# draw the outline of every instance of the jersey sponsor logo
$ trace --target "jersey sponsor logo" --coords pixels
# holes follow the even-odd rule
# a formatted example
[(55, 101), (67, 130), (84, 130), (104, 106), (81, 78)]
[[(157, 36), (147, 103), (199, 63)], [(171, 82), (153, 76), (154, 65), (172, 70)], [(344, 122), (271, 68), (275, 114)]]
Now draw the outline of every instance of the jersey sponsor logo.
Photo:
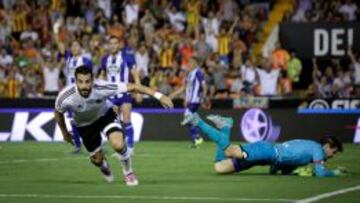
[[(54, 115), (53, 111), (46, 111), (35, 113), (24, 111), (21, 111), (10, 114), (8, 113), (0, 114), (0, 121), (3, 118), (7, 120), (11, 120), (11, 125), (7, 126), (3, 125), (0, 125), (0, 142), (2, 141), (19, 142), (27, 140), (32, 140), (49, 142), (54, 141), (63, 141), (63, 137), (60, 129), (56, 123), (54, 119)], [(141, 114), (136, 112), (131, 112), (131, 119), (134, 129), (134, 138), (135, 142), (140, 141), (142, 128), (143, 127), (144, 119)], [(70, 120), (65, 116), (66, 125), (68, 130), (71, 131)]]
[(257, 108), (253, 108), (246, 111), (241, 120), (240, 125), (241, 133), (243, 137), (247, 142), (251, 142), (251, 143), (259, 141), (276, 141), (279, 137), (281, 129), (279, 125), (274, 125), (272, 120), (270, 116), (266, 114), (263, 110)]

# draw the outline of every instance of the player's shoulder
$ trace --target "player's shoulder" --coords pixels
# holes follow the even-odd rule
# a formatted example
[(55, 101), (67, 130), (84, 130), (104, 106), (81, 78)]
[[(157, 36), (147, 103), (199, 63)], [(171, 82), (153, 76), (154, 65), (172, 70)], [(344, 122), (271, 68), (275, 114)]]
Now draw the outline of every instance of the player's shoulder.
[(64, 57), (66, 60), (72, 57), (73, 56), (71, 52), (72, 51), (66, 50), (65, 49)]
[(71, 94), (74, 94), (76, 92), (76, 88), (75, 84), (74, 84), (67, 86), (60, 91), (58, 95), (59, 96)]
[(107, 54), (103, 55), (101, 59), (102, 61), (106, 61), (108, 59), (109, 55), (110, 54)]
[(76, 91), (76, 89), (75, 85), (71, 85), (66, 87), (62, 90), (61, 90), (57, 97), (56, 102), (60, 104), (66, 101), (74, 95), (75, 95)]

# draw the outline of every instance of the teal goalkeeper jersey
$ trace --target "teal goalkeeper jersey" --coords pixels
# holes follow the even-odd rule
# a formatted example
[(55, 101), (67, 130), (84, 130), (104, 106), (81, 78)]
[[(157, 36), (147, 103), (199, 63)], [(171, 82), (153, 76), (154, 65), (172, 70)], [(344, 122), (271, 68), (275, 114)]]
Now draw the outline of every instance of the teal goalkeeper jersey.
[(285, 166), (301, 166), (306, 165), (310, 163), (314, 164), (315, 175), (320, 177), (329, 176), (334, 176), (333, 172), (325, 168), (324, 163), (326, 159), (325, 153), (322, 146), (318, 143), (314, 141), (308, 140), (303, 140), (299, 139), (297, 140), (293, 140), (285, 142), (280, 144), (276, 144), (275, 147), (278, 152), (277, 164)]

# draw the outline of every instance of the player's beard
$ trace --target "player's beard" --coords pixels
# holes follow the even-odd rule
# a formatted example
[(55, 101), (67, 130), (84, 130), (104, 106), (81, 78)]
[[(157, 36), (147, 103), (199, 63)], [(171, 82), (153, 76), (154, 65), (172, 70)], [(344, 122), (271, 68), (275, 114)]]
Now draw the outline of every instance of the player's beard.
[(91, 88), (82, 88), (84, 89), (79, 89), (79, 92), (82, 97), (87, 98), (88, 98), (91, 92)]

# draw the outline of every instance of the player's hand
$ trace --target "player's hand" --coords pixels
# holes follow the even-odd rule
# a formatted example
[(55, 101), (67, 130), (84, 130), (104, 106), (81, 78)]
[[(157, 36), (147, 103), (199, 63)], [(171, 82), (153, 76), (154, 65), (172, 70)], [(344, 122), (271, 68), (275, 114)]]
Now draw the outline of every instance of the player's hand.
[(171, 99), (168, 97), (164, 95), (160, 98), (160, 101), (163, 107), (166, 108), (174, 108), (174, 105)]
[(141, 94), (135, 94), (135, 100), (137, 103), (141, 103), (143, 100), (143, 98)]
[(337, 176), (347, 176), (348, 175), (348, 171), (347, 168), (343, 167), (339, 166), (341, 167), (337, 167), (334, 171), (333, 169), (333, 173)]

